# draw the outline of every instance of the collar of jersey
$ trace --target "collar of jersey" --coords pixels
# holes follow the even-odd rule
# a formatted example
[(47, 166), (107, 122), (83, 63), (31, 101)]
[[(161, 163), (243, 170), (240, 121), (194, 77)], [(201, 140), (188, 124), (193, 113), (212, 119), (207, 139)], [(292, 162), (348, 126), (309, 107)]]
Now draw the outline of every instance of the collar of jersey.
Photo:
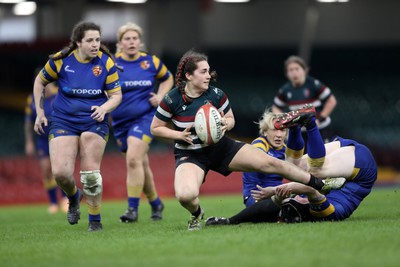
[(80, 58), (79, 56), (76, 49), (75, 51), (74, 49), (73, 53), (77, 61), (81, 63), (87, 63), (91, 61), (93, 59), (85, 60), (80, 59)]
[(139, 52), (133, 57), (135, 58), (131, 58), (133, 59), (126, 57), (121, 51), (121, 58), (126, 61), (136, 61), (141, 55), (141, 53)]

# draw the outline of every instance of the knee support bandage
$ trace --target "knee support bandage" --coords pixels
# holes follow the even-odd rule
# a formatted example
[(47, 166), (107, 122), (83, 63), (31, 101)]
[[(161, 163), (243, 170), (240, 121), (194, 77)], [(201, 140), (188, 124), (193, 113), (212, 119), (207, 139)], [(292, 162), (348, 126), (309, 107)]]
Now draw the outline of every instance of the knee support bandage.
[(81, 182), (83, 186), (83, 191), (85, 195), (92, 196), (97, 196), (101, 194), (102, 192), (102, 177), (100, 173), (100, 170), (96, 170), (92, 171), (80, 171), (81, 177)]

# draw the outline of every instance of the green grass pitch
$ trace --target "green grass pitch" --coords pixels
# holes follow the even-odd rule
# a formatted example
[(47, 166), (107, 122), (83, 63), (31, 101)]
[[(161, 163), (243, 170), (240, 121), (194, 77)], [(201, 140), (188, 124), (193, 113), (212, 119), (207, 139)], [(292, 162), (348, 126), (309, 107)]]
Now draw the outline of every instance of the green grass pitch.
[[(102, 206), (103, 232), (87, 233), (87, 213), (86, 204), (81, 205), (82, 215), (79, 224), (72, 226), (67, 223), (65, 214), (50, 215), (46, 213), (46, 205), (12, 206), (0, 207), (0, 266), (49, 266), (64, 267), (133, 266), (137, 267), (150, 266), (213, 266), (217, 267), (248, 266), (268, 266), (272, 267), (293, 266), (316, 266), (320, 267), (339, 266), (377, 266), (388, 267), (400, 266), (400, 187), (375, 188), (349, 220), (341, 222), (308, 223), (298, 224), (244, 224), (233, 226), (205, 227), (201, 231), (191, 232), (186, 230), (189, 215), (175, 199), (165, 199), (164, 221), (154, 222), (150, 220), (150, 207), (143, 198), (139, 211), (139, 222), (132, 224), (123, 224), (119, 222), (119, 216), (126, 208), (126, 201), (106, 202)], [(207, 216), (231, 216), (243, 208), (240, 195), (222, 196), (201, 196), (200, 200)]]

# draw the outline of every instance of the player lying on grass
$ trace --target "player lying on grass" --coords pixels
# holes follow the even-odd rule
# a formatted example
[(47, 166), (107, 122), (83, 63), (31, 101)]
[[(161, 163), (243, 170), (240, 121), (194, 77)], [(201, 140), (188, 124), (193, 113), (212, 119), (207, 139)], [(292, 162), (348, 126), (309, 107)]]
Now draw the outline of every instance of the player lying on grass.
[[(341, 189), (332, 190), (325, 195), (314, 189), (298, 183), (289, 183), (274, 187), (267, 187), (252, 191), (252, 195), (258, 202), (229, 218), (213, 217), (207, 219), (206, 225), (217, 225), (236, 224), (246, 222), (277, 222), (281, 204), (283, 204), (283, 220), (289, 222), (311, 220), (315, 221), (322, 220), (342, 220), (348, 218), (355, 211), (362, 201), (370, 192), (377, 177), (377, 167), (373, 156), (367, 147), (353, 140), (338, 137), (333, 141), (324, 145), (316, 124), (313, 107), (307, 106), (301, 110), (288, 113), (282, 118), (275, 121), (275, 128), (289, 128), (289, 136), (287, 144), (286, 156), (288, 160), (319, 177), (344, 177), (347, 181)], [(309, 154), (302, 155), (304, 144), (300, 130), (301, 125), (306, 126), (308, 137), (307, 148)], [(312, 115), (308, 118), (305, 116), (298, 120), (298, 113), (309, 110)], [(282, 199), (291, 194), (303, 194), (307, 198), (293, 197), (282, 201)]]

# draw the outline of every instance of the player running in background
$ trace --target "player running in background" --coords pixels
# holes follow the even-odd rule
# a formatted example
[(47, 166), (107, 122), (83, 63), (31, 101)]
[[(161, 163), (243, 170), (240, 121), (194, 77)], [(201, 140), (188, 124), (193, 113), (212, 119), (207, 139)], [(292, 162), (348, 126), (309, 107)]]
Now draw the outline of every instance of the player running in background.
[[(52, 174), (49, 153), (49, 143), (48, 139), (49, 127), (44, 127), (45, 134), (41, 135), (33, 135), (33, 125), (36, 118), (36, 109), (32, 94), (30, 94), (27, 99), (27, 104), (25, 108), (25, 120), (24, 124), (25, 144), (25, 154), (28, 156), (37, 156), (43, 177), (43, 185), (47, 192), (50, 204), (48, 211), (51, 214), (58, 212), (60, 208), (66, 213), (68, 208), (68, 199), (63, 191), (61, 189), (61, 199), (58, 199), (58, 194), (59, 188)], [(44, 97), (44, 101), (43, 103), (45, 115), (49, 117), (53, 109), (52, 107), (57, 91), (57, 87), (53, 82), (47, 85), (48, 88)]]
[[(331, 120), (330, 116), (336, 106), (337, 102), (335, 97), (329, 87), (322, 83), (318, 80), (308, 75), (309, 69), (303, 59), (297, 56), (290, 56), (284, 63), (285, 74), (288, 80), (279, 90), (277, 94), (274, 98), (274, 103), (271, 110), (275, 113), (281, 113), (299, 109), (306, 104), (311, 104), (316, 108), (317, 116), (317, 123), (324, 141), (325, 142), (331, 141), (332, 135), (330, 127)], [(306, 139), (306, 134), (303, 134), (303, 138)]]
[(88, 207), (89, 219), (88, 231), (97, 231), (102, 229), (100, 210), (102, 197), (102, 177), (100, 173), (100, 166), (109, 133), (108, 118), (108, 113), (115, 109), (121, 101), (122, 97), (117, 69), (111, 55), (106, 47), (101, 44), (101, 33), (99, 25), (89, 22), (80, 22), (73, 28), (70, 45), (57, 53), (52, 55), (35, 80), (33, 90), (37, 115), (34, 127), (36, 133), (44, 134), (43, 127), (48, 125), (48, 120), (44, 112), (43, 101), (43, 96), (46, 90), (45, 85), (56, 80), (59, 89), (53, 105), (53, 111), (51, 116), (49, 137), (50, 141), (50, 155), (52, 172), (58, 184), (68, 196), (69, 204), (67, 216), (69, 224), (77, 224), (80, 217), (80, 202), (83, 196), (81, 190), (77, 188), (73, 175), (75, 167), (75, 163), (78, 152), (80, 156), (80, 178)]
[[(204, 212), (199, 203), (199, 190), (209, 170), (213, 170), (226, 176), (233, 171), (241, 171), (271, 173), (276, 173), (289, 179), (307, 184), (317, 189), (339, 185), (333, 180), (326, 184), (322, 180), (287, 162), (275, 158), (255, 147), (229, 138), (225, 136), (214, 145), (203, 144), (198, 137), (193, 126), (196, 112), (203, 104), (210, 103), (217, 108), (222, 115), (221, 123), (223, 132), (231, 130), (235, 124), (234, 116), (227, 95), (220, 89), (209, 85), (216, 79), (216, 72), (210, 72), (207, 56), (191, 50), (183, 55), (177, 67), (176, 80), (177, 87), (166, 94), (159, 106), (151, 124), (151, 130), (154, 136), (175, 140), (175, 176), (174, 185), (176, 197), (182, 206), (192, 214), (188, 223), (188, 230), (201, 230)], [(168, 124), (172, 120), (174, 129), (169, 128)]]
[[(173, 87), (173, 78), (170, 72), (157, 56), (141, 52), (143, 31), (138, 25), (131, 23), (127, 23), (119, 28), (117, 35), (118, 39), (116, 59), (116, 64), (124, 69), (119, 73), (123, 96), (121, 104), (111, 113), (112, 117), (112, 124), (114, 131), (114, 135), (117, 141), (121, 151), (125, 155), (127, 170), (127, 176), (126, 183), (128, 199), (128, 208), (124, 214), (120, 216), (121, 222), (134, 222), (138, 220), (138, 210), (141, 194), (144, 192), (151, 206), (151, 220), (161, 220), (164, 206), (159, 197), (156, 190), (153, 174), (150, 168), (148, 156), (149, 146), (154, 136), (150, 133), (150, 125), (157, 107), (163, 97)], [(156, 89), (159, 82), (158, 91)]]
[[(259, 137), (252, 141), (252, 145), (271, 156), (285, 161), (285, 152), (286, 148), (285, 141), (287, 134), (287, 129), (275, 129), (274, 124), (274, 120), (281, 114), (275, 114), (266, 109), (258, 123), (259, 127)], [(258, 172), (243, 172), (242, 178), (243, 184), (243, 199), (244, 203), (247, 207), (255, 203), (255, 199), (251, 195), (251, 190), (256, 190), (258, 185), (262, 187), (275, 186), (282, 184), (283, 177), (280, 175), (271, 173), (269, 174)]]
[[(333, 141), (324, 145), (320, 134), (317, 128), (315, 116), (294, 122), (299, 113), (291, 113), (277, 123), (277, 127), (290, 127), (286, 158), (297, 165), (308, 170), (315, 175), (322, 177), (344, 177), (347, 181), (341, 189), (332, 190), (325, 195), (318, 191), (302, 184), (292, 182), (275, 187), (267, 187), (252, 191), (253, 198), (260, 201), (230, 218), (216, 217), (208, 218), (206, 225), (219, 225), (236, 224), (244, 222), (258, 222), (277, 221), (273, 211), (283, 203), (281, 216), (284, 221), (289, 222), (328, 220), (342, 220), (348, 218), (355, 211), (362, 201), (370, 192), (377, 178), (377, 167), (372, 154), (367, 147), (353, 140), (338, 137)], [(309, 153), (302, 156), (304, 145), (299, 126), (307, 127), (308, 140), (307, 144)], [(305, 194), (307, 198), (296, 197), (284, 199), (291, 194)], [(307, 107), (303, 110), (314, 110)]]

